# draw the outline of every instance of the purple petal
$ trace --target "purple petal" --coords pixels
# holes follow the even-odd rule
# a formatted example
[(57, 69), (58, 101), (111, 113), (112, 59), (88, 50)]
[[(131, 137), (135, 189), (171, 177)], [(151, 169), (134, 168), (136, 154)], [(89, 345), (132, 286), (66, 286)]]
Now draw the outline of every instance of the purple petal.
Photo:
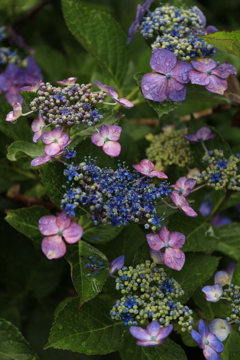
[(208, 91), (222, 95), (223, 95), (225, 90), (227, 89), (228, 85), (227, 81), (221, 79), (214, 75), (210, 75), (212, 76), (209, 76), (209, 84), (206, 86), (205, 87)]
[(219, 77), (223, 79), (228, 77), (229, 75), (234, 74), (236, 75), (237, 73), (236, 68), (231, 64), (227, 62), (224, 62), (224, 63), (218, 66), (211, 72), (213, 75), (217, 75)]
[(151, 249), (155, 250), (153, 251), (158, 251), (164, 247), (164, 243), (157, 234), (147, 234), (146, 237), (147, 237), (147, 241)]
[(61, 135), (62, 135), (62, 131), (60, 127), (55, 128), (54, 130), (50, 131), (46, 131), (43, 136), (42, 141), (46, 144), (51, 144), (51, 143), (56, 141), (56, 140), (60, 139)]
[(185, 236), (182, 234), (178, 232), (174, 231), (170, 233), (170, 237), (169, 244), (172, 248), (178, 249), (182, 247), (184, 245), (185, 241)]
[(134, 104), (125, 98), (120, 98), (122, 99), (117, 100), (119, 99), (115, 99), (116, 102), (121, 105), (127, 108), (131, 108), (135, 105)]
[(142, 159), (144, 160), (141, 160), (139, 164), (132, 165), (135, 170), (143, 174), (147, 175), (151, 173), (154, 168), (154, 164), (152, 162), (147, 159)]
[(159, 74), (153, 73), (148, 73), (143, 76), (142, 81), (142, 90), (143, 96), (147, 99), (154, 101), (161, 102), (165, 100), (166, 100), (167, 96), (166, 92), (167, 86), (167, 78), (164, 76)]
[(209, 84), (210, 79), (208, 74), (199, 72), (195, 70), (190, 70), (189, 73), (189, 77), (192, 84), (202, 85), (204, 86)]
[(45, 237), (42, 242), (41, 247), (43, 252), (49, 260), (50, 259), (57, 259), (63, 257), (66, 252), (66, 246), (64, 242), (62, 240), (61, 236), (57, 235), (54, 236), (46, 237)]
[(198, 216), (198, 215), (189, 205), (187, 206), (182, 206), (181, 209), (187, 216), (194, 217)]
[(122, 130), (123, 129), (119, 126), (115, 125), (110, 125), (108, 128), (109, 134), (108, 132), (108, 136), (107, 136), (109, 140), (114, 141), (118, 141), (120, 137)]
[(171, 73), (171, 77), (178, 81), (179, 83), (183, 83), (185, 84), (189, 82), (189, 80), (190, 80), (188, 75), (190, 70), (193, 69), (192, 65), (183, 61), (181, 61), (179, 60), (176, 65), (172, 70)]
[(230, 218), (226, 217), (224, 217), (218, 214), (219, 215), (217, 215), (211, 220), (211, 224), (212, 224), (217, 227), (218, 227), (232, 223), (232, 220)]
[(158, 170), (154, 170), (149, 174), (148, 175), (148, 176), (153, 177), (157, 177), (161, 179), (167, 179), (168, 177), (166, 174)]
[(118, 142), (114, 141), (107, 141), (103, 146), (102, 148), (105, 153), (110, 156), (115, 157), (119, 156), (119, 155), (121, 151), (121, 146)]
[(40, 218), (38, 224), (39, 231), (44, 235), (48, 236), (57, 234), (59, 229), (56, 222), (56, 217), (52, 215), (47, 215)]
[(200, 348), (203, 348), (204, 347), (203, 343), (202, 338), (199, 333), (195, 330), (194, 329), (191, 331), (191, 335), (193, 339), (197, 342)]
[(14, 121), (18, 119), (22, 114), (22, 107), (20, 103), (14, 103), (13, 107), (13, 111), (12, 111), (7, 114), (6, 121)]
[(181, 270), (185, 262), (185, 255), (183, 251), (179, 249), (166, 248), (164, 255), (164, 261), (165, 265), (172, 269), (179, 271)]
[(199, 141), (196, 135), (197, 134), (187, 134), (189, 135), (184, 135), (184, 138), (189, 141), (193, 143), (196, 142), (198, 142)]
[(193, 6), (192, 9), (200, 18), (202, 22), (202, 26), (201, 27), (205, 28), (206, 26), (206, 18), (202, 11), (196, 6)]
[(186, 85), (182, 84), (181, 84), (174, 79), (172, 78), (170, 78), (167, 83), (167, 91), (166, 89), (167, 97), (171, 100), (176, 102), (180, 102), (183, 101), (186, 97)]
[(215, 26), (211, 25), (207, 26), (205, 30), (206, 32), (206, 34), (211, 34), (218, 31), (218, 30)]
[(202, 216), (209, 216), (211, 214), (212, 210), (211, 201), (206, 201), (202, 203), (199, 208), (199, 212), (200, 212)]
[(5, 97), (7, 101), (10, 105), (14, 106), (15, 102), (16, 103), (22, 104), (23, 102), (23, 100), (21, 96), (18, 92), (18, 89), (17, 89), (13, 87), (12, 87), (8, 90), (10, 91), (5, 92)]
[(62, 231), (66, 229), (70, 226), (71, 220), (69, 215), (64, 211), (60, 213), (59, 213), (56, 218), (56, 224), (60, 232), (61, 231)]
[(154, 251), (154, 250), (150, 248), (150, 256), (155, 263), (158, 264), (164, 264), (164, 253), (160, 251)]
[(209, 58), (200, 58), (200, 59), (192, 61), (191, 62), (191, 63), (195, 69), (201, 72), (205, 72), (204, 73), (208, 70), (210, 70), (214, 69), (217, 65), (217, 64), (213, 59)]
[(207, 340), (209, 341), (209, 347), (210, 345), (212, 349), (217, 352), (222, 352), (224, 350), (224, 346), (218, 338), (217, 336), (209, 332), (207, 336)]
[(232, 279), (233, 274), (236, 267), (236, 262), (234, 262), (230, 263), (230, 264), (226, 270), (229, 276), (230, 280)]
[(57, 81), (55, 82), (61, 85), (70, 86), (75, 84), (77, 80), (77, 77), (70, 77), (70, 78), (62, 80), (63, 81)]
[(44, 150), (46, 154), (47, 155), (51, 157), (52, 157), (59, 153), (61, 149), (61, 147), (58, 143), (54, 143), (54, 142), (50, 144), (45, 146)]
[(215, 137), (216, 135), (212, 133), (212, 130), (210, 128), (206, 127), (201, 127), (196, 133), (196, 135), (198, 139), (199, 140), (203, 141), (208, 140)]
[(113, 87), (106, 85), (103, 84), (96, 80), (94, 80), (95, 85), (101, 90), (102, 90), (108, 93), (111, 91), (113, 96), (114, 95), (114, 91), (117, 95), (117, 99), (118, 97), (118, 95), (115, 90)]
[(164, 342), (164, 338), (163, 340), (160, 341), (159, 339), (159, 341), (153, 340), (142, 341), (138, 340), (136, 344), (143, 347), (150, 347), (159, 345)]
[(209, 323), (208, 327), (209, 327), (210, 332), (214, 334), (220, 341), (224, 341), (227, 338), (231, 331), (231, 327), (227, 321), (219, 318), (217, 319), (215, 319)]
[(216, 284), (212, 286), (205, 286), (202, 290), (206, 295), (206, 300), (210, 302), (217, 302), (221, 297), (223, 293), (223, 290), (221, 285), (217, 283), (218, 284)]
[(184, 206), (189, 206), (189, 205), (187, 201), (184, 196), (178, 194), (178, 192), (174, 190), (174, 191), (169, 194), (170, 197), (174, 204), (181, 209)]
[(40, 130), (36, 132), (35, 133), (33, 137), (33, 142), (36, 143), (41, 139), (42, 135), (42, 131)]
[(221, 285), (222, 286), (227, 285), (225, 284), (230, 284), (230, 279), (228, 273), (225, 271), (217, 271), (219, 272), (215, 273), (214, 278), (214, 284), (218, 284), (217, 283)]
[(124, 265), (125, 255), (122, 255), (120, 256), (112, 261), (113, 262), (109, 263), (109, 269), (110, 273), (109, 276), (111, 276), (117, 271), (121, 269)]
[(208, 333), (208, 329), (205, 323), (202, 319), (200, 319), (198, 325), (198, 329), (199, 333), (202, 338), (206, 338), (209, 332)]
[(53, 159), (52, 158), (52, 157), (45, 154), (36, 158), (31, 161), (31, 166), (39, 166)]
[(131, 326), (129, 329), (130, 332), (132, 336), (139, 340), (143, 341), (147, 341), (151, 339), (151, 335), (148, 334), (147, 330), (144, 329), (140, 327), (136, 326)]
[(80, 240), (81, 237), (83, 233), (83, 230), (81, 226), (74, 222), (72, 222), (69, 227), (65, 230), (64, 230), (62, 234), (64, 238), (67, 243), (72, 244)]
[(203, 350), (203, 352), (205, 359), (210, 360), (222, 360), (221, 356), (217, 353), (209, 346), (205, 346)]
[(41, 114), (42, 113), (39, 113), (38, 118), (39, 119), (34, 120), (31, 125), (31, 128), (33, 132), (36, 132), (45, 128), (45, 123), (43, 118)]
[(176, 66), (177, 62), (177, 58), (175, 54), (168, 50), (164, 49), (156, 49), (153, 53), (150, 60), (150, 65), (153, 70), (157, 72), (165, 75), (171, 72), (172, 69)]
[(92, 143), (97, 146), (103, 146), (105, 138), (104, 140), (104, 138), (99, 131), (98, 133), (96, 133), (92, 134), (91, 139)]
[(172, 324), (166, 327), (161, 327), (157, 336), (157, 341), (160, 341), (161, 339), (161, 344), (163, 340), (171, 333), (173, 329), (173, 325)]
[(157, 321), (153, 320), (152, 322), (147, 325), (146, 331), (147, 331), (149, 335), (153, 336), (157, 336), (160, 332), (161, 328), (159, 323)]
[(170, 231), (164, 226), (163, 226), (159, 233), (159, 236), (160, 240), (164, 243), (169, 243), (170, 237)]

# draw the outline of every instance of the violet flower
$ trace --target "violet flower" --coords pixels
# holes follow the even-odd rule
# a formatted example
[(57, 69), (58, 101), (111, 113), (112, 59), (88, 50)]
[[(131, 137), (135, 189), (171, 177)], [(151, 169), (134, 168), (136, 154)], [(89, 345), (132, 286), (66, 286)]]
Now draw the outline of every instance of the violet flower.
[(137, 7), (136, 17), (135, 19), (131, 25), (128, 32), (129, 37), (128, 38), (126, 44), (128, 44), (132, 41), (143, 18), (145, 12), (147, 11), (154, 0), (146, 0), (144, 4), (142, 5), (138, 4)]
[(45, 216), (40, 218), (38, 226), (40, 232), (44, 235), (46, 235), (43, 240), (41, 245), (43, 253), (45, 254), (48, 259), (56, 259), (62, 257), (66, 252), (66, 245), (63, 239), (68, 243), (72, 244), (80, 240), (83, 233), (82, 227), (76, 223), (71, 221), (71, 219), (66, 212), (62, 212), (56, 216), (50, 215)]
[(227, 338), (231, 331), (231, 327), (229, 323), (225, 320), (218, 318), (210, 322), (208, 326), (211, 333), (213, 333), (220, 341), (224, 341)]
[(188, 216), (193, 217), (198, 216), (198, 215), (189, 205), (189, 204), (183, 195), (179, 195), (177, 191), (175, 190), (169, 194), (170, 197), (174, 204), (183, 212)]
[(153, 101), (162, 102), (168, 98), (173, 101), (179, 102), (183, 101), (186, 97), (186, 85), (189, 81), (188, 73), (192, 68), (192, 66), (186, 62), (178, 60), (175, 54), (168, 50), (164, 49), (156, 49), (153, 53), (150, 60), (150, 64), (151, 68), (156, 72), (154, 73), (148, 73), (143, 76), (142, 81), (142, 92), (145, 98)]
[(226, 80), (222, 80), (226, 78), (231, 74), (238, 74), (234, 66), (227, 62), (225, 62), (221, 65), (218, 65), (213, 59), (207, 58), (201, 58), (190, 62), (194, 69), (189, 71), (189, 77), (192, 84), (203, 85), (208, 91), (222, 95), (227, 88), (228, 84)]
[(69, 137), (67, 133), (62, 132), (62, 128), (58, 127), (54, 129), (54, 130), (45, 132), (42, 137), (42, 140), (46, 145), (44, 150), (46, 155), (51, 156), (55, 156), (58, 154), (66, 147), (70, 144), (72, 140), (69, 140)]
[(70, 77), (70, 78), (62, 80), (63, 81), (57, 81), (55, 82), (61, 85), (67, 86), (71, 86), (75, 84), (77, 80), (77, 77)]
[(192, 143), (200, 142), (209, 140), (215, 137), (216, 135), (217, 134), (213, 134), (211, 129), (207, 127), (202, 127), (198, 130), (197, 130), (196, 134), (192, 134), (184, 135), (184, 138)]
[(114, 125), (107, 126), (103, 124), (104, 125), (101, 125), (99, 133), (95, 133), (91, 136), (91, 140), (93, 144), (97, 146), (102, 147), (103, 150), (107, 155), (115, 157), (120, 155), (121, 150), (121, 146), (118, 142), (122, 129), (120, 126)]
[(206, 359), (211, 360), (221, 360), (219, 353), (223, 351), (224, 350), (224, 346), (221, 342), (216, 335), (209, 331), (206, 325), (202, 319), (199, 320), (198, 329), (199, 332), (195, 331), (197, 330), (192, 330), (191, 333), (192, 338), (196, 341), (201, 349), (203, 349), (203, 354)]
[(136, 338), (138, 340), (136, 344), (140, 346), (148, 347), (151, 346), (155, 346), (163, 343), (166, 338), (171, 332), (173, 329), (173, 325), (170, 325), (166, 327), (160, 327), (159, 323), (157, 321), (153, 320), (150, 324), (147, 325), (146, 329), (136, 326), (131, 326), (129, 330), (132, 336)]
[(154, 170), (154, 164), (150, 161), (147, 159), (142, 159), (139, 164), (132, 165), (135, 170), (146, 176), (151, 177), (157, 177), (161, 179), (167, 179), (168, 177), (167, 175), (160, 171), (156, 170)]
[[(108, 93), (113, 100), (115, 100), (115, 103), (110, 104), (112, 105), (114, 105), (117, 103), (127, 108), (130, 108), (134, 106), (134, 104), (125, 98), (122, 98), (118, 99), (118, 94), (115, 89), (115, 88), (110, 86), (101, 84), (99, 81), (95, 80), (94, 81), (95, 85), (100, 89)], [(109, 104), (111, 103), (107, 103)]]
[(212, 286), (206, 286), (203, 288), (202, 289), (202, 293), (203, 291), (206, 295), (206, 300), (210, 302), (217, 302), (221, 297), (223, 293), (223, 291), (222, 286), (218, 283)]
[(41, 139), (43, 132), (46, 126), (46, 125), (42, 116), (39, 112), (38, 119), (34, 120), (31, 125), (31, 128), (35, 134), (34, 134), (33, 138), (33, 142), (36, 143)]
[(122, 255), (120, 256), (112, 261), (113, 262), (109, 263), (109, 269), (110, 273), (109, 276), (111, 276), (117, 271), (121, 269), (124, 265), (125, 255)]
[(7, 115), (5, 120), (8, 121), (13, 122), (11, 121), (16, 121), (22, 114), (22, 107), (20, 103), (15, 103), (13, 106), (13, 111), (9, 112)]
[(164, 257), (163, 255), (164, 264), (170, 268), (180, 271), (185, 263), (185, 254), (180, 248), (184, 245), (185, 241), (185, 236), (177, 231), (170, 232), (164, 225), (158, 234), (148, 234), (146, 235), (148, 243), (151, 249), (158, 251), (165, 248)]
[(193, 189), (196, 184), (196, 180), (191, 178), (184, 177), (180, 177), (172, 187), (174, 187), (174, 189), (178, 191), (179, 194), (185, 196), (185, 197), (188, 196)]

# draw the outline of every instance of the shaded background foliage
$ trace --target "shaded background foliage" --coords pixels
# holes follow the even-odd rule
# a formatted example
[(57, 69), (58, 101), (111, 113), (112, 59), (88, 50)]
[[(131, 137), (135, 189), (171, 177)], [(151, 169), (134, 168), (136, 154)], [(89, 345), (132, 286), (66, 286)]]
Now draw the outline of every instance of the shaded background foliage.
[[(1, 174), (0, 183), (1, 236), (0, 269), (0, 317), (18, 327), (32, 348), (38, 355), (40, 360), (86, 360), (123, 359), (150, 359), (160, 355), (151, 350), (138, 349), (137, 354), (128, 353), (126, 349), (118, 353), (94, 356), (54, 349), (43, 350), (49, 334), (54, 315), (59, 309), (59, 303), (75, 296), (76, 292), (72, 284), (69, 265), (64, 260), (50, 261), (46, 259), (40, 250), (34, 247), (29, 239), (18, 232), (3, 220), (9, 209), (17, 209), (32, 205), (43, 206), (49, 211), (53, 209), (40, 181), (38, 173), (30, 168), (28, 157), (20, 157), (13, 163), (6, 161), (6, 148), (15, 140), (31, 140), (31, 134), (27, 121), (23, 120), (15, 125), (4, 123), (5, 115), (12, 108), (1, 101), (0, 136), (0, 170)], [(36, 52), (35, 58), (42, 70), (45, 81), (52, 82), (76, 75), (80, 84), (91, 82), (96, 78), (103, 83), (109, 83), (109, 77), (103, 73), (92, 56), (80, 45), (68, 29), (64, 20), (60, 0), (2, 0), (0, 6), (0, 24), (11, 23)], [(215, 126), (219, 132), (230, 145), (239, 149), (240, 127), (240, 114), (238, 105), (230, 106), (226, 98), (215, 97), (201, 98), (192, 91), (184, 104), (176, 109), (172, 118), (187, 115), (193, 111), (211, 108), (218, 104), (206, 119), (210, 125)], [(131, 164), (142, 158), (147, 143), (143, 136), (150, 132), (156, 133), (164, 123), (164, 119), (158, 124), (148, 119), (157, 119), (156, 112), (144, 103), (126, 112), (126, 118), (121, 120), (123, 135), (121, 139), (123, 150), (121, 158)], [(240, 5), (238, 0), (224, 2), (217, 0), (199, 2), (187, 0), (184, 2), (190, 6), (197, 5), (205, 12), (209, 24), (213, 24), (220, 30), (238, 30)], [(113, 0), (83, 1), (79, 0), (79, 4), (111, 14), (120, 24), (126, 33), (134, 18), (138, 0)], [(99, 249), (111, 260), (125, 251), (129, 264), (140, 245), (144, 243), (145, 235), (143, 230), (138, 227), (123, 230), (125, 236), (118, 235), (118, 244), (114, 249), (108, 244), (99, 245)], [(138, 34), (129, 48), (131, 58), (124, 87), (126, 91), (136, 84), (132, 74), (138, 72), (147, 73), (150, 69), (149, 64), (150, 52), (143, 39)], [(220, 242), (217, 249), (227, 255), (222, 261), (222, 267), (232, 259), (239, 260), (239, 245), (233, 241), (224, 250)], [(187, 348), (183, 345), (189, 359), (203, 359), (201, 351), (196, 348)], [(236, 57), (221, 53), (216, 58), (229, 61), (240, 71), (240, 63)], [(111, 286), (107, 284), (100, 297), (111, 304), (108, 293)], [(198, 288), (194, 294), (189, 293), (201, 308), (200, 292)], [(220, 239), (226, 239), (231, 228), (226, 225)], [(235, 221), (239, 221), (238, 211), (233, 211), (232, 216)], [(177, 343), (182, 343), (181, 335), (174, 335)], [(29, 349), (29, 356), (25, 359), (35, 359), (34, 354)], [(132, 132), (137, 118), (140, 125)], [(203, 193), (199, 193), (199, 203), (202, 199)], [(189, 344), (190, 339), (184, 339), (185, 344)], [(239, 228), (232, 234), (240, 233)], [(239, 204), (239, 196), (234, 202)], [(189, 305), (194, 304), (190, 298)], [(191, 252), (188, 257), (191, 262)], [(220, 308), (218, 314), (223, 314)], [(228, 213), (228, 206), (224, 212)]]

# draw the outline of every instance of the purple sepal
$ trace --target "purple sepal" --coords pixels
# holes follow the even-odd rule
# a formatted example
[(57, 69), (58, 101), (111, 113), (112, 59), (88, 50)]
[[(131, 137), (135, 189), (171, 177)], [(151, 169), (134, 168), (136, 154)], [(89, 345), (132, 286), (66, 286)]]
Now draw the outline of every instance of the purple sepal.
[(15, 103), (13, 106), (13, 111), (9, 112), (7, 115), (5, 120), (8, 121), (13, 122), (11, 121), (16, 121), (22, 114), (22, 107), (20, 103)]
[(174, 204), (183, 212), (188, 216), (193, 217), (198, 216), (198, 214), (190, 207), (188, 202), (187, 201), (184, 196), (177, 194), (179, 193), (175, 190), (169, 194), (170, 197)]
[(217, 302), (221, 297), (223, 293), (223, 291), (222, 286), (218, 283), (212, 286), (205, 286), (202, 290), (206, 295), (206, 300), (210, 302)]
[(32, 131), (35, 133), (33, 137), (33, 142), (37, 143), (41, 138), (44, 130), (46, 126), (46, 125), (42, 116), (41, 113), (39, 113), (38, 118), (32, 122), (31, 127)]
[(144, 329), (140, 327), (134, 326), (130, 327), (129, 332), (130, 330), (131, 335), (137, 339), (138, 339), (137, 344), (137, 345), (147, 347), (151, 346), (155, 346), (163, 343), (166, 338), (171, 332), (173, 329), (173, 325), (170, 325), (166, 327), (160, 327), (159, 323), (157, 321), (153, 320), (149, 325), (147, 325), (146, 329)]
[(166, 179), (168, 178), (167, 175), (160, 171), (156, 170), (154, 170), (154, 164), (150, 161), (147, 159), (142, 159), (139, 164), (132, 165), (135, 170), (141, 173), (146, 176), (151, 177), (156, 177)]
[(134, 104), (128, 100), (124, 98), (122, 98), (118, 99), (118, 94), (115, 89), (116, 88), (110, 87), (112, 86), (105, 85), (96, 80), (94, 80), (95, 85), (100, 89), (108, 93), (113, 100), (115, 100), (115, 102), (127, 108), (130, 108), (134, 106)]
[(200, 205), (199, 210), (200, 214), (201, 212), (201, 215), (205, 217), (210, 215), (212, 211), (212, 204), (210, 200), (206, 201), (205, 201)]
[(42, 155), (36, 158), (31, 161), (31, 166), (39, 166), (47, 162), (48, 162), (54, 158), (50, 156), (49, 156), (45, 154), (43, 155)]
[(42, 242), (41, 246), (42, 250), (45, 255), (49, 260), (53, 259), (57, 259), (62, 257), (65, 255), (66, 251), (66, 246), (64, 242), (61, 237), (62, 236), (57, 235), (53, 236), (45, 237)]
[(212, 224), (217, 227), (223, 226), (228, 224), (232, 223), (232, 220), (230, 218), (222, 216), (218, 214), (218, 215), (215, 216), (211, 221)]
[(63, 81), (57, 81), (55, 82), (61, 85), (68, 86), (74, 85), (76, 83), (77, 79), (77, 77), (70, 77), (70, 78), (62, 80)]
[(184, 138), (189, 141), (193, 143), (201, 141), (206, 141), (211, 139), (215, 137), (216, 135), (217, 134), (213, 134), (210, 128), (206, 127), (202, 127), (198, 130), (197, 130), (196, 134), (192, 134), (184, 135)]
[(185, 196), (185, 197), (188, 196), (195, 186), (196, 184), (196, 180), (194, 179), (189, 178), (185, 177), (180, 177), (174, 185), (171, 186), (180, 193), (178, 194)]
[(111, 276), (117, 271), (121, 269), (124, 265), (125, 255), (121, 255), (110, 263), (109, 264), (109, 276)]

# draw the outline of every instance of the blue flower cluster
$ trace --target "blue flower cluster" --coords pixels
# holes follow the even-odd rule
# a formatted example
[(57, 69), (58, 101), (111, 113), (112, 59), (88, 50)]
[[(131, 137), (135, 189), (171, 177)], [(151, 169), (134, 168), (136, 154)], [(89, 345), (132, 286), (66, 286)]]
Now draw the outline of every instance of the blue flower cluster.
[(183, 306), (180, 302), (175, 302), (173, 299), (183, 295), (183, 291), (179, 284), (172, 278), (168, 278), (163, 269), (157, 267), (155, 263), (149, 261), (144, 264), (137, 265), (136, 268), (130, 267), (124, 267), (117, 272), (119, 276), (116, 280), (116, 289), (121, 291), (124, 296), (119, 300), (115, 304), (110, 312), (111, 317), (116, 320), (122, 320), (125, 325), (138, 325), (147, 323), (150, 320), (156, 320), (164, 327), (169, 326), (170, 322), (176, 320), (181, 327), (182, 331), (191, 330), (193, 323), (192, 312), (187, 306)]
[(199, 13), (193, 9), (188, 9), (188, 10), (165, 4), (157, 8), (153, 12), (149, 11), (146, 17), (144, 17), (140, 27), (140, 31), (143, 36), (151, 42), (152, 49), (159, 48), (164, 48), (173, 52), (181, 60), (190, 60), (191, 58), (200, 57), (212, 56), (216, 54), (216, 49), (211, 45), (201, 39), (198, 35), (203, 35), (206, 33), (204, 26), (203, 20)]
[(41, 83), (37, 92), (38, 96), (29, 104), (32, 111), (39, 111), (45, 121), (53, 125), (64, 125), (69, 126), (81, 124), (86, 124), (89, 126), (93, 126), (97, 124), (102, 117), (96, 108), (96, 104), (102, 103), (107, 94), (101, 91), (99, 92), (91, 92), (92, 84), (76, 84), (65, 86), (64, 88), (52, 86), (50, 83)]
[(156, 200), (167, 196), (171, 191), (169, 184), (165, 181), (157, 185), (153, 184), (153, 179), (142, 175), (138, 172), (131, 173), (128, 168), (124, 164), (118, 163), (117, 171), (110, 168), (101, 168), (97, 166), (95, 160), (85, 158), (86, 161), (78, 165), (71, 164), (66, 166), (64, 173), (68, 178), (65, 194), (61, 202), (61, 207), (71, 215), (75, 215), (75, 208), (85, 206), (90, 214), (90, 218), (95, 226), (100, 223), (105, 224), (111, 224), (112, 226), (127, 225), (131, 222), (139, 223), (143, 221), (146, 229), (156, 230), (156, 226), (160, 227), (161, 220), (156, 211)]

